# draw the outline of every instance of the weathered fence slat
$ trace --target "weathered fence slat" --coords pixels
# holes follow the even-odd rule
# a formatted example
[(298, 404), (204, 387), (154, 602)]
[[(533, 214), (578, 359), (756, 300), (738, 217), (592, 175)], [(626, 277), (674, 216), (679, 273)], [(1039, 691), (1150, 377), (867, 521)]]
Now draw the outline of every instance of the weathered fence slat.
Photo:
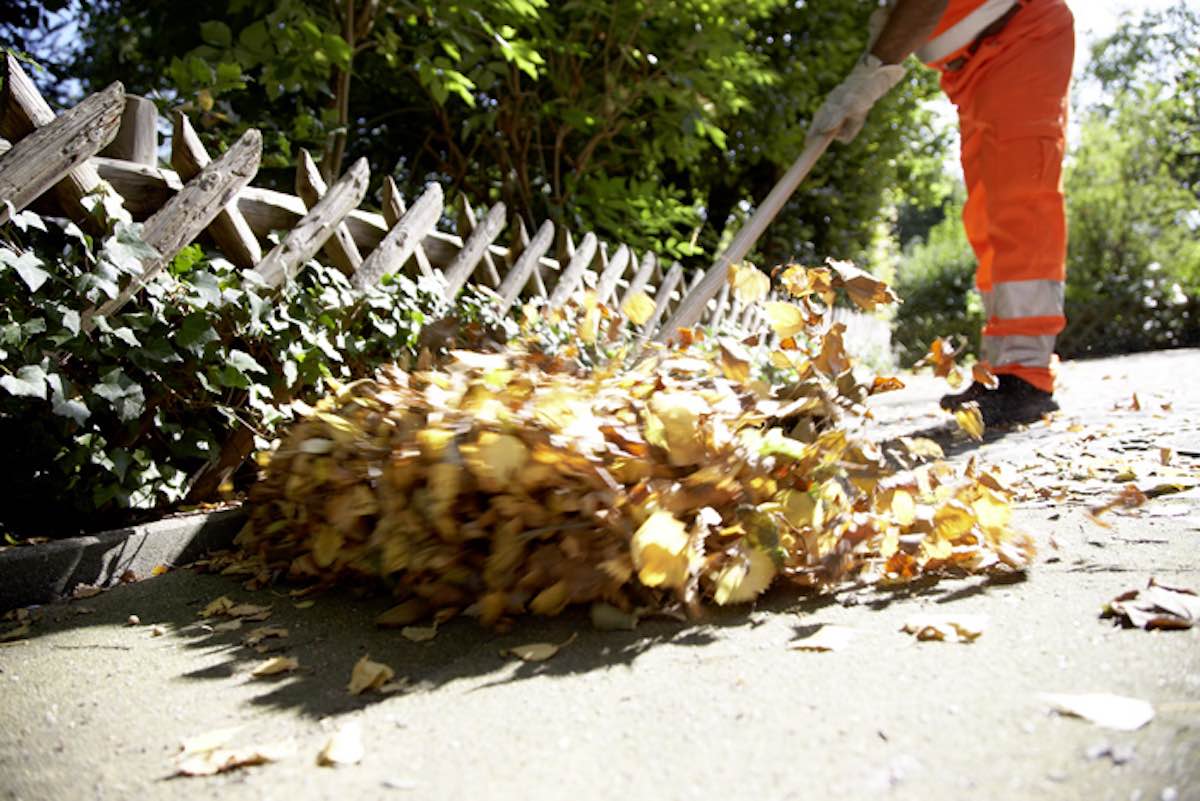
[(651, 276), (657, 264), (657, 256), (651, 251), (647, 251), (642, 258), (640, 265), (629, 285), (621, 298), (620, 305), (624, 306), (627, 300), (637, 293), (645, 291)]
[(598, 240), (594, 233), (588, 232), (584, 237), (559, 279), (550, 298), (549, 302), (551, 307), (556, 307), (565, 303), (572, 293), (581, 283), (584, 272), (595, 257), (598, 246)]
[[(471, 203), (464, 193), (460, 193), (460, 201), (459, 232), (464, 242), (465, 249), (468, 241), (477, 229), (479, 224)], [(486, 278), (492, 288), (498, 287), (501, 279), (491, 254), (484, 248), (475, 262), (482, 260)], [(489, 211), (490, 215), (497, 205), (504, 209), (503, 204), (495, 204)], [(488, 241), (489, 243), (494, 240), (496, 236), (492, 236)], [(502, 223), (500, 227), (496, 229), (498, 233), (504, 225)]]
[(621, 244), (600, 277), (596, 291), (599, 302), (606, 303), (614, 292), (617, 284), (628, 266), (631, 256), (630, 250), (625, 244)]
[(0, 204), (11, 203), (12, 208), (0, 207), (0, 224), (7, 221), (11, 212), (17, 212), (48, 190), (74, 169), (96, 153), (116, 135), (124, 103), (124, 91), (120, 82), (115, 82), (103, 91), (90, 96), (68, 111), (14, 143), (11, 149), (0, 158)]
[(644, 324), (642, 328), (643, 335), (650, 336), (654, 334), (674, 292), (682, 277), (682, 266), (676, 261), (672, 265), (656, 294), (655, 310), (651, 316)]
[[(6, 54), (3, 95), (0, 99), (0, 134), (14, 144), (35, 130), (54, 121), (56, 116), (12, 54)], [(89, 214), (80, 199), (95, 190), (101, 179), (95, 168), (86, 162), (76, 167), (53, 187), (53, 197), (69, 218), (88, 227)]]
[(482, 225), (475, 227), (465, 242), (463, 248), (447, 268), (445, 272), (446, 282), (446, 299), (452, 300), (476, 269), (482, 258), (487, 258), (487, 248), (495, 239), (506, 224), (506, 206), (502, 203), (496, 203), (488, 212)]
[(711, 326), (715, 327), (719, 326), (723, 319), (729, 299), (730, 291), (728, 281), (721, 289), (717, 296), (711, 313), (709, 317), (709, 322)]
[(125, 103), (116, 137), (100, 153), (104, 156), (152, 166), (157, 165), (158, 153), (157, 109), (153, 102), (146, 98), (135, 95), (126, 95)]
[[(534, 290), (538, 297), (547, 297), (548, 293), (543, 276), (543, 257), (539, 256), (532, 270), (532, 277), (534, 284)], [(510, 246), (509, 253), (518, 250), (523, 253), (525, 248), (529, 247), (531, 241), (523, 218), (518, 215), (518, 237), (515, 245)]]
[(555, 227), (551, 220), (544, 221), (534, 238), (524, 250), (514, 266), (505, 277), (497, 291), (501, 299), (499, 310), (501, 314), (507, 313), (538, 266), (539, 259), (553, 244), (555, 233)]
[[(385, 221), (389, 230), (394, 227), (407, 212), (407, 208), (403, 196), (391, 176), (385, 176), (383, 187), (383, 213)], [(416, 261), (421, 274), (428, 277), (433, 277), (435, 273), (422, 245), (418, 240), (413, 252)]]
[(290, 279), (301, 264), (314, 256), (335, 231), (337, 226), (364, 198), (369, 178), (369, 168), (365, 158), (360, 158), (327, 192), (263, 260), (255, 270), (270, 285), (277, 286)]
[[(243, 269), (251, 269), (263, 258), (260, 243), (236, 205), (236, 201), (231, 201), (214, 218), (208, 230), (219, 247), (232, 263)], [(174, 112), (171, 158), (172, 165), (182, 180), (188, 181), (211, 163), (211, 159), (192, 126), (186, 114), (178, 110)]]
[(142, 234), (143, 241), (158, 252), (158, 258), (144, 265), (141, 274), (134, 277), (119, 294), (99, 307), (85, 312), (81, 327), (88, 332), (94, 328), (96, 315), (108, 316), (120, 309), (184, 247), (195, 239), (217, 215), (256, 174), (261, 159), (262, 139), (258, 129), (248, 129), (228, 151), (207, 166), (143, 225)]
[[(347, 276), (353, 275), (362, 264), (363, 258), (345, 222), (339, 222), (330, 238), (323, 244), (323, 251), (334, 265)], [(307, 207), (312, 208), (325, 196), (327, 189), (325, 181), (307, 149), (301, 149), (296, 172), (295, 187), (297, 195), (302, 199)]]
[[(98, 157), (88, 162), (96, 168), (100, 177), (108, 181), (125, 200), (126, 209), (137, 219), (145, 219), (171, 198), (182, 186), (179, 176), (172, 170)], [(248, 186), (239, 193), (236, 203), (254, 233), (261, 239), (275, 231), (293, 228), (309, 212), (304, 202), (297, 196), (256, 186)], [(390, 229), (382, 214), (353, 208), (344, 220), (361, 253), (366, 253), (378, 246)], [(462, 240), (458, 236), (435, 229), (428, 232), (422, 244), (431, 265), (440, 266), (449, 264), (462, 247)], [(494, 258), (504, 259), (508, 258), (508, 248), (494, 244), (488, 250)], [(552, 260), (544, 259), (543, 264), (553, 266)]]
[(433, 229), (439, 219), (443, 209), (443, 194), (440, 185), (432, 182), (424, 192), (402, 216), (379, 245), (367, 258), (360, 269), (351, 279), (352, 285), (359, 289), (375, 285), (386, 274), (399, 272), (429, 231)]

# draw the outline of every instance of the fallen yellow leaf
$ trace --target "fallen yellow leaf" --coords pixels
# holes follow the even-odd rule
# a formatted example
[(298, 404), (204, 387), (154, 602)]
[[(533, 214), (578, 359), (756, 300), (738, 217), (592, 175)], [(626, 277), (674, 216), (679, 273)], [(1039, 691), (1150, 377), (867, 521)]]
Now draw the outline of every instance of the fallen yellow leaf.
[(361, 720), (355, 719), (342, 724), (338, 729), (328, 740), (318, 755), (317, 759), (318, 765), (332, 767), (356, 764), (362, 760), (365, 755)]
[(401, 629), (401, 634), (404, 638), (413, 642), (425, 642), (434, 639), (437, 633), (437, 622), (432, 625), (427, 627), (406, 626)]
[(388, 666), (382, 663), (372, 661), (365, 654), (353, 667), (351, 677), (347, 688), (351, 695), (358, 695), (369, 690), (378, 690), (390, 681), (395, 675), (394, 670)]
[(902, 627), (902, 631), (912, 634), (919, 640), (926, 641), (930, 640), (969, 643), (981, 636), (987, 625), (987, 616), (971, 614), (943, 615), (922, 614), (909, 619)]
[(560, 644), (546, 643), (537, 643), (515, 646), (501, 651), (501, 655), (509, 654), (527, 662), (538, 662), (545, 661), (553, 657), (562, 649), (574, 641), (577, 635), (573, 633), (567, 640)]
[(853, 640), (857, 632), (851, 628), (833, 625), (822, 625), (816, 632), (795, 642), (790, 646), (791, 650), (821, 652), (837, 651), (843, 649)]
[(255, 677), (266, 677), (280, 674), (290, 672), (298, 668), (299, 664), (297, 659), (290, 657), (277, 656), (259, 663), (251, 670), (251, 675)]

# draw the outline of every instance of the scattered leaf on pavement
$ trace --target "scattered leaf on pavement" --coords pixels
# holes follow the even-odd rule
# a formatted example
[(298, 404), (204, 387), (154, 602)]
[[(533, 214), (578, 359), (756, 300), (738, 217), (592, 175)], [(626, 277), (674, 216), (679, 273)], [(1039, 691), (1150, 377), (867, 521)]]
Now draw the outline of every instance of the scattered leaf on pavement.
[(342, 724), (338, 729), (328, 740), (318, 755), (317, 760), (319, 765), (332, 767), (356, 764), (362, 760), (365, 754), (361, 720), (355, 719)]
[(842, 650), (853, 640), (857, 633), (853, 628), (834, 625), (823, 625), (812, 634), (790, 645), (791, 650), (821, 652), (826, 652)]
[(1154, 709), (1151, 704), (1143, 700), (1104, 693), (1080, 694), (1041, 693), (1041, 697), (1061, 714), (1079, 717), (1087, 720), (1098, 726), (1123, 731), (1133, 731), (1147, 724), (1154, 716)]
[(1127, 484), (1113, 499), (1102, 505), (1090, 508), (1089, 515), (1093, 521), (1107, 528), (1111, 526), (1105, 522), (1100, 518), (1110, 510), (1116, 508), (1136, 508), (1145, 504), (1148, 500), (1147, 496), (1135, 484)]
[(379, 690), (395, 676), (394, 670), (387, 665), (372, 661), (365, 655), (354, 665), (347, 690), (353, 695), (358, 695), (369, 690)]
[(639, 619), (635, 612), (626, 612), (610, 604), (603, 602), (592, 603), (590, 614), (593, 627), (599, 630), (635, 630)]
[(199, 617), (209, 618), (224, 614), (230, 609), (234, 607), (235, 603), (231, 599), (226, 596), (220, 596), (208, 604), (201, 611), (197, 613)]
[(285, 638), (289, 636), (288, 628), (273, 626), (265, 626), (253, 629), (245, 634), (242, 639), (245, 644), (252, 647), (269, 638)]
[(1160, 584), (1153, 577), (1145, 589), (1128, 591), (1117, 596), (1104, 607), (1104, 616), (1117, 618), (1127, 625), (1148, 630), (1155, 629), (1189, 629), (1200, 620), (1200, 596), (1190, 589), (1175, 588)]
[(511, 655), (527, 662), (538, 662), (545, 661), (553, 657), (564, 647), (573, 642), (577, 635), (573, 633), (567, 640), (560, 644), (546, 643), (537, 643), (515, 646), (501, 651), (501, 655)]
[(968, 614), (945, 615), (929, 614), (922, 614), (909, 619), (902, 627), (902, 631), (913, 635), (920, 641), (944, 641), (968, 643), (973, 642), (981, 636), (987, 625), (987, 617), (982, 615)]
[(289, 672), (298, 668), (299, 664), (297, 659), (290, 657), (277, 656), (263, 661), (257, 664), (251, 671), (251, 675), (255, 677), (267, 677)]
[(406, 639), (413, 642), (424, 642), (432, 640), (436, 637), (438, 627), (435, 621), (433, 625), (424, 627), (412, 626), (406, 626), (401, 629), (401, 635)]
[(211, 731), (185, 740), (175, 761), (177, 775), (190, 776), (207, 776), (246, 766), (256, 765), (281, 759), (290, 754), (290, 749), (282, 745), (255, 746), (234, 748), (226, 747), (242, 727), (233, 727)]

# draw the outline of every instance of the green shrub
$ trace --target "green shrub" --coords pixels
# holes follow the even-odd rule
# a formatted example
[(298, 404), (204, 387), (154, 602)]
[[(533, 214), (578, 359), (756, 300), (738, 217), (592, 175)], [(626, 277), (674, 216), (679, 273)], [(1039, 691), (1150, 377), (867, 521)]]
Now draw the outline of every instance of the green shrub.
[[(187, 494), (191, 477), (217, 454), (238, 425), (250, 426), (261, 448), (295, 415), (293, 402), (314, 400), (334, 383), (367, 375), (379, 365), (413, 355), (423, 323), (449, 311), (436, 286), (399, 277), (365, 293), (353, 291), (341, 273), (313, 261), (307, 264), (294, 281), (276, 291), (221, 259), (208, 259), (196, 245), (186, 248), (169, 267), (169, 279), (150, 282), (124, 310), (105, 319), (89, 334), (81, 329), (81, 313), (115, 295), (123, 277), (138, 270), (148, 248), (139, 239), (139, 226), (119, 219), (98, 241), (78, 229), (23, 213), (0, 232), (0, 406), (0, 439), (8, 451), (0, 475), (8, 500), (0, 506), (0, 531), (28, 535), (64, 535), (123, 522), (131, 512), (176, 504)], [(468, 300), (465, 313), (479, 315), (482, 305)]]
[(925, 240), (917, 239), (907, 246), (897, 273), (896, 290), (902, 302), (896, 311), (894, 340), (901, 363), (908, 366), (924, 356), (933, 340), (939, 337), (953, 337), (956, 341), (969, 343), (968, 351), (978, 354), (980, 328), (984, 321), (982, 305), (975, 290), (976, 260), (961, 224), (962, 201), (950, 204), (943, 220), (932, 227)]

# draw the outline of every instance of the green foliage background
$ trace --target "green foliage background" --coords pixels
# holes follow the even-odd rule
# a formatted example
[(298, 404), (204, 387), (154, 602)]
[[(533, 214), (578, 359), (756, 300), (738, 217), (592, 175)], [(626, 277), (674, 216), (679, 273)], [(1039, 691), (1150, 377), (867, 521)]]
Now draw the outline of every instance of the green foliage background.
[[(390, 173), (409, 196), (434, 180), (480, 204), (502, 199), (531, 229), (545, 219), (685, 261), (685, 266), (701, 267), (799, 154), (811, 114), (861, 54), (873, 0), (570, 0), (461, 0), (451, 3), (404, 0), (317, 2), (313, 0), (237, 0), (184, 4), (104, 0), (77, 6), (80, 37), (74, 52), (59, 53), (44, 84), (75, 78), (89, 91), (119, 78), (129, 90), (189, 108), (210, 146), (219, 148), (253, 125), (266, 133), (266, 158), (259, 179), (286, 189), (299, 146), (323, 154), (323, 168), (334, 174), (353, 157), (368, 156), (376, 183)], [(830, 256), (862, 260), (877, 233), (875, 222), (894, 201), (939, 201), (942, 140), (918, 102), (937, 91), (932, 73), (916, 69), (880, 106), (860, 139), (823, 160), (762, 243), (758, 261), (768, 264)]]

